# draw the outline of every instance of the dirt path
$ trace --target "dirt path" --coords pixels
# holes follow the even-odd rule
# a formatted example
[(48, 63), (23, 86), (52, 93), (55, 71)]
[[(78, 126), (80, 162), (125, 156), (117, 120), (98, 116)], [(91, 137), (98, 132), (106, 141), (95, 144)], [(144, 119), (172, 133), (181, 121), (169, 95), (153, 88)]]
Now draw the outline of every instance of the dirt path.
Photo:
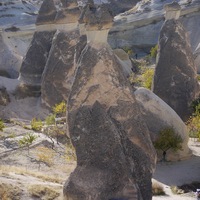
[(190, 140), (189, 142), (189, 146), (192, 151), (193, 151), (193, 155), (190, 159), (182, 161), (176, 162), (170, 163), (172, 162), (160, 163), (158, 164), (154, 176), (154, 178), (162, 184), (163, 184), (165, 192), (166, 192), (166, 196), (163, 196), (153, 197), (153, 200), (162, 200), (166, 199), (181, 200), (193, 200), (195, 199), (195, 195), (194, 193), (190, 193), (181, 195), (174, 195), (171, 191), (170, 186), (174, 186), (172, 185), (178, 186), (183, 184), (190, 183), (196, 181), (200, 182), (200, 142), (195, 142), (197, 141)]

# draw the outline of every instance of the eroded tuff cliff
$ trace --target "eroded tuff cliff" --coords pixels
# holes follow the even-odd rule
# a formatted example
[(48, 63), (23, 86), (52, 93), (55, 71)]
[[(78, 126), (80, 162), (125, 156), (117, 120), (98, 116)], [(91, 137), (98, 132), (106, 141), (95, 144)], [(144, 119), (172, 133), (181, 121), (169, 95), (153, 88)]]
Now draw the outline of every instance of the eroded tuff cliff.
[(156, 65), (153, 86), (153, 92), (166, 102), (170, 107), (172, 107), (183, 120), (187, 120), (191, 113), (191, 108), (190, 106), (193, 100), (197, 98), (199, 94), (199, 85), (197, 79), (196, 66), (195, 68), (194, 60), (189, 41), (186, 32), (181, 23), (178, 20), (173, 19), (169, 20), (166, 20), (161, 30), (159, 40), (158, 60)]

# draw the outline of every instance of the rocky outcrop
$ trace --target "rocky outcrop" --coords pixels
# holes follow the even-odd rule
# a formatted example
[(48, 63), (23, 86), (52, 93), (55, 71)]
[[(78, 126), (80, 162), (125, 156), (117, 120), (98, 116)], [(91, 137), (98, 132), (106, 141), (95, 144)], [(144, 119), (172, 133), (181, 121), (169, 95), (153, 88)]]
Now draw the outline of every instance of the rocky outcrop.
[(0, 105), (4, 106), (8, 105), (9, 101), (10, 103), (10, 98), (8, 93), (6, 89), (7, 88), (1, 87), (0, 90)]
[[(112, 28), (109, 33), (108, 41), (112, 48), (120, 48), (127, 47), (131, 48), (136, 52), (141, 55), (148, 54), (151, 48), (157, 44), (160, 30), (165, 20), (163, 7), (166, 1), (150, 1), (144, 6), (136, 6), (136, 10), (133, 9), (128, 12), (122, 14), (115, 17), (114, 24)], [(181, 5), (180, 21), (183, 23), (184, 27), (189, 34), (189, 39), (190, 39), (193, 52), (195, 51), (197, 46), (200, 42), (199, 32), (200, 30), (200, 14), (199, 10), (200, 6), (200, 2), (197, 0), (193, 0), (191, 4), (187, 4), (185, 0), (180, 0), (179, 2)], [(166, 2), (173, 2), (173, 0), (170, 0)], [(137, 3), (139, 5), (142, 3)]]
[(40, 8), (36, 22), (36, 25), (51, 23), (54, 23), (55, 17), (56, 19), (57, 10), (56, 8), (53, 0), (44, 0)]
[(114, 52), (121, 65), (123, 68), (124, 75), (127, 77), (129, 77), (129, 76), (133, 71), (132, 72), (133, 66), (128, 54), (122, 49), (116, 49), (112, 52)]
[[(117, 199), (121, 198), (126, 199), (150, 200), (152, 198), (151, 189), (151, 178), (155, 165), (156, 156), (147, 127), (141, 116), (140, 109), (132, 93), (132, 89), (122, 71), (122, 67), (107, 43), (105, 31), (108, 31), (108, 23), (110, 27), (111, 21), (105, 20), (97, 21), (96, 25), (91, 23), (94, 19), (87, 21), (86, 32), (88, 42), (81, 54), (78, 62), (74, 81), (71, 90), (68, 102), (68, 126), (71, 139), (76, 150), (77, 158), (77, 166), (74, 172), (70, 176), (63, 189), (65, 200), (90, 199), (98, 200), (105, 199)], [(102, 40), (97, 37), (91, 37), (91, 31), (97, 35), (105, 34)], [(96, 10), (101, 13), (101, 5)], [(87, 20), (91, 19), (88, 16)], [(105, 11), (103, 6), (103, 12)]]
[(1, 48), (0, 53), (1, 53), (0, 60), (0, 76), (1, 76), (14, 79), (15, 78), (17, 78), (19, 74), (19, 70), (22, 60), (23, 59), (7, 46), (5, 39), (2, 35), (1, 33), (0, 35), (0, 44)]
[[(136, 100), (138, 101), (143, 109), (143, 110), (142, 114), (144, 118), (150, 132), (152, 142), (153, 141), (154, 141), (158, 138), (159, 134), (160, 131), (166, 128), (172, 127), (176, 133), (176, 134), (180, 135), (183, 140), (182, 146), (182, 150), (176, 151), (178, 152), (171, 151), (167, 151), (167, 160), (172, 161), (176, 161), (188, 158), (191, 154), (191, 153), (188, 147), (188, 141), (189, 139), (187, 129), (185, 124), (184, 123), (172, 108), (169, 106), (161, 99), (152, 92), (151, 91), (144, 88), (139, 88), (134, 92)], [(158, 159), (162, 159), (162, 152), (158, 152)]]
[(43, 72), (41, 86), (41, 95), (42, 101), (46, 106), (51, 107), (60, 102), (67, 99), (69, 94), (73, 79), (74, 75), (74, 56), (79, 36), (79, 34), (77, 30), (69, 32), (59, 31), (55, 34), (52, 42), (52, 46), (45, 66), (45, 70)]
[[(32, 41), (25, 57), (24, 57), (20, 71), (20, 77), (21, 85), (25, 85), (25, 87), (32, 88), (32, 87), (36, 88), (37, 87), (38, 92), (33, 93), (34, 97), (36, 94), (36, 96), (40, 95), (40, 92), (41, 78), (45, 65), (47, 61), (49, 52), (51, 47), (52, 40), (55, 33), (55, 31), (45, 31), (43, 32), (35, 32)], [(30, 94), (28, 95), (31, 95), (31, 90), (33, 89), (30, 89)]]
[(183, 120), (187, 120), (190, 114), (190, 105), (193, 100), (198, 97), (199, 91), (199, 85), (197, 81), (196, 66), (195, 68), (193, 56), (186, 32), (180, 22), (174, 19), (165, 21), (165, 22), (160, 33), (158, 55), (158, 60), (155, 71), (153, 86), (153, 92), (166, 102), (170, 106), (172, 107)]

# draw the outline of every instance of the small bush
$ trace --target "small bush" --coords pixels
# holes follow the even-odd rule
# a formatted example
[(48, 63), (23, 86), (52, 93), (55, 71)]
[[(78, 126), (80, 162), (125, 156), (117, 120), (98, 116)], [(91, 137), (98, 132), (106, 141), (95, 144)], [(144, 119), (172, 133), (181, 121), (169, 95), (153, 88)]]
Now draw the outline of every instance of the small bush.
[(152, 184), (152, 192), (153, 196), (165, 195), (164, 189), (162, 185), (156, 181), (153, 181)]
[(65, 116), (66, 110), (66, 104), (63, 100), (61, 103), (55, 105), (52, 109), (53, 109), (53, 113), (57, 116)]
[(60, 196), (60, 191), (56, 190), (55, 187), (52, 187), (44, 185), (35, 184), (30, 186), (29, 185), (28, 191), (31, 196), (45, 200), (53, 200), (59, 196)]
[(20, 139), (19, 142), (20, 147), (27, 147), (28, 149), (28, 155), (29, 153), (29, 149), (31, 144), (36, 140), (37, 136), (34, 135), (30, 133), (28, 133)]
[(55, 115), (51, 114), (52, 115), (47, 116), (45, 120), (47, 126), (48, 125), (54, 125), (55, 123)]
[(148, 68), (148, 70), (147, 68), (143, 74), (142, 73), (143, 83), (143, 87), (147, 88), (147, 89), (151, 90), (152, 83), (154, 74), (154, 69)]
[(5, 127), (4, 123), (0, 118), (0, 131), (4, 131), (3, 130)]
[(41, 131), (41, 130), (43, 126), (43, 124), (41, 120), (39, 119), (33, 118), (31, 122), (31, 126), (32, 130), (37, 131)]
[(15, 186), (11, 184), (7, 183), (2, 183), (1, 181), (0, 188), (0, 199), (3, 200), (19, 200), (21, 199), (22, 191), (18, 186)]

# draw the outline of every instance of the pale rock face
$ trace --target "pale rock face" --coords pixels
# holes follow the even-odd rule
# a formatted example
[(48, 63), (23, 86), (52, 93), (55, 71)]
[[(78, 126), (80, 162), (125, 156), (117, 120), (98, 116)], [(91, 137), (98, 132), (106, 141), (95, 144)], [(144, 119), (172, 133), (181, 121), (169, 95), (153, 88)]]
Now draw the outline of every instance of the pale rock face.
[(1, 47), (0, 51), (1, 55), (0, 58), (0, 76), (2, 76), (14, 79), (17, 78), (18, 78), (20, 66), (22, 62), (22, 57), (16, 53), (11, 49), (7, 46), (7, 37), (4, 37), (4, 35), (0, 34), (0, 45)]
[(128, 54), (122, 49), (116, 49), (113, 51), (120, 63), (123, 68), (124, 75), (127, 77), (133, 72), (132, 69), (133, 66)]
[(173, 3), (167, 4), (164, 5), (164, 9), (166, 13), (165, 14), (165, 19), (168, 20), (173, 19), (177, 19), (175, 20), (179, 19), (181, 11), (181, 9), (180, 5), (176, 2), (171, 2)]
[(185, 122), (191, 114), (191, 106), (192, 101), (198, 97), (199, 93), (199, 85), (197, 79), (196, 67), (195, 67), (193, 55), (191, 49), (188, 38), (186, 34), (185, 30), (180, 22), (173, 19), (165, 22), (162, 28), (160, 33), (158, 55), (158, 60), (156, 65), (154, 78), (153, 85), (153, 92), (157, 95), (176, 111), (176, 112)]
[[(167, 154), (167, 160), (172, 161), (176, 161), (188, 158), (191, 154), (191, 152), (188, 147), (188, 142), (189, 138), (186, 126), (179, 116), (176, 113), (176, 112), (161, 99), (152, 92), (150, 90), (143, 88), (139, 88), (134, 92), (136, 99), (140, 104), (143, 109), (143, 116), (150, 132), (152, 141), (155, 141), (156, 139), (159, 135), (159, 131), (164, 130), (162, 129), (171, 127), (175, 130), (176, 134), (180, 135), (183, 140), (182, 146), (182, 150), (176, 151), (178, 152), (168, 151)], [(160, 160), (162, 157), (162, 152), (158, 152), (160, 153), (158, 156)]]

